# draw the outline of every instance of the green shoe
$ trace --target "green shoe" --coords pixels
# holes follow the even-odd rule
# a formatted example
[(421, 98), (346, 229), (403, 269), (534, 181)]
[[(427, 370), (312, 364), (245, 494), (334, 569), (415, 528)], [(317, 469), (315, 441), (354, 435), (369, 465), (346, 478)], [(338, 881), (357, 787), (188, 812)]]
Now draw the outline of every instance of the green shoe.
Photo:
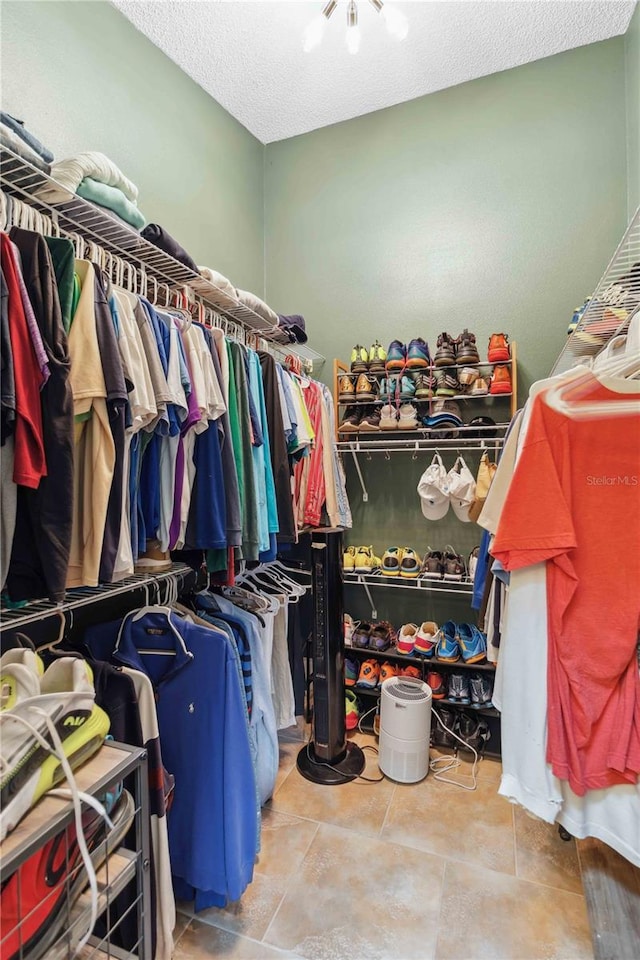
[(369, 369), (369, 356), (366, 349), (360, 345), (356, 345), (353, 349), (351, 355), (351, 373), (358, 373), (367, 372)]
[(372, 373), (384, 373), (386, 368), (387, 353), (377, 339), (369, 352), (369, 371)]

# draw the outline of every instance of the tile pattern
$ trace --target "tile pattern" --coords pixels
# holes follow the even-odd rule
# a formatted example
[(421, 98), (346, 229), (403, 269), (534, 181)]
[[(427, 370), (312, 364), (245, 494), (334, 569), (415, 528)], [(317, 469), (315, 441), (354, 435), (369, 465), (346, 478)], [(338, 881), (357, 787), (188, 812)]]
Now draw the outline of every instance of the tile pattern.
[[(304, 780), (295, 769), (300, 743), (281, 743), (279, 776), (272, 801), (263, 808), (262, 848), (251, 885), (239, 903), (193, 915), (192, 905), (179, 903), (175, 960), (202, 960), (218, 956), (231, 960), (344, 960), (348, 958), (374, 960), (485, 960), (591, 960), (593, 954), (575, 844), (561, 842), (556, 828), (532, 819), (497, 795), (501, 764), (486, 760), (479, 763), (477, 791), (469, 792), (435, 780), (431, 773), (422, 783), (411, 785), (355, 782), (337, 787), (322, 787)], [(470, 785), (470, 764), (463, 762), (451, 777)], [(376, 759), (368, 750), (366, 776), (378, 776)], [(353, 739), (361, 745), (377, 743), (371, 735), (354, 734)]]

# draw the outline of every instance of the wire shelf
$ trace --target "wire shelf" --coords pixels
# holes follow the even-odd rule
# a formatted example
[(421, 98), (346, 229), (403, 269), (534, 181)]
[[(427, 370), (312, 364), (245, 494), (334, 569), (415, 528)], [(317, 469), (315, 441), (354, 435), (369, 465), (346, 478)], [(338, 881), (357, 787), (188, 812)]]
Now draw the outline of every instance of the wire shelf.
[(628, 327), (631, 315), (640, 306), (640, 211), (639, 207), (597, 286), (575, 330), (568, 338), (552, 370), (552, 375), (562, 374), (581, 362), (589, 361), (600, 352), (615, 335), (624, 333)]
[[(285, 351), (318, 363), (325, 362), (323, 356), (305, 345), (291, 344), (287, 335), (241, 302), (152, 244), (124, 222), (108, 214), (95, 205), (68, 191), (53, 179), (5, 146), (0, 145), (0, 167), (2, 187), (5, 191), (51, 219), (65, 235), (73, 237), (74, 233), (84, 240), (94, 243), (112, 255), (133, 263), (146, 277), (173, 290), (186, 291), (191, 300), (198, 299), (205, 305), (269, 343), (278, 345)], [(59, 202), (47, 199), (53, 195), (67, 197)]]

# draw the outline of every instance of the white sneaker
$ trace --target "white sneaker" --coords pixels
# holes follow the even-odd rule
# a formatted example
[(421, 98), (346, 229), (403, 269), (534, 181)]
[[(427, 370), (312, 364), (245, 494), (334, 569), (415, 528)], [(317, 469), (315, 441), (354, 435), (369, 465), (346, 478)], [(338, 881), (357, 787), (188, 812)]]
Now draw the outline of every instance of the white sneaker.
[(398, 411), (392, 404), (385, 404), (381, 409), (380, 430), (394, 430), (398, 428)]
[(402, 626), (398, 635), (396, 646), (396, 651), (398, 654), (411, 655), (414, 651), (416, 635), (418, 631), (417, 624), (409, 623)]
[(3, 803), (0, 813), (0, 841), (4, 838), (44, 794), (67, 778), (64, 766), (73, 769), (93, 755), (102, 744), (109, 730), (109, 719), (106, 713), (96, 705), (91, 670), (84, 660), (72, 656), (55, 660), (40, 679), (37, 673), (37, 664), (9, 660), (2, 658), (2, 700), (5, 705), (0, 714), (1, 737), (0, 770)]
[(399, 423), (398, 425), (400, 430), (409, 430), (416, 429), (418, 425), (417, 412), (416, 407), (410, 403), (406, 403), (401, 405), (399, 413)]
[(344, 643), (348, 646), (352, 646), (352, 638), (354, 630), (359, 623), (359, 621), (354, 621), (352, 617), (346, 612), (344, 615)]

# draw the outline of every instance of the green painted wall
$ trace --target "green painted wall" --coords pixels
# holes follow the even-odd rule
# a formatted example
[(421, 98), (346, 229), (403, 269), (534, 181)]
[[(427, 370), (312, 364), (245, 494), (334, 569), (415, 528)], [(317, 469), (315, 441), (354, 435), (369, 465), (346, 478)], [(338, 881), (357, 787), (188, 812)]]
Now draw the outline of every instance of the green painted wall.
[(284, 311), (299, 311), (306, 315), (314, 346), (329, 358), (348, 358), (353, 343), (424, 335), (432, 344), (441, 330), (459, 333), (465, 325), (476, 332), (482, 350), (491, 332), (504, 329), (519, 341), (522, 389), (548, 371), (561, 347), (573, 308), (593, 289), (626, 225), (626, 159), (624, 38), (613, 38), (266, 147), (266, 296)]
[(640, 4), (638, 4), (625, 39), (626, 89), (627, 96), (628, 172), (628, 213), (630, 218), (640, 204)]
[(28, 127), (61, 158), (88, 149), (107, 153), (140, 188), (139, 206), (149, 221), (160, 222), (185, 246), (197, 262), (218, 268), (238, 286), (263, 294), (264, 284), (263, 227), (263, 146), (107, 2), (2, 2), (0, 10), (2, 39), (1, 91), (3, 108), (25, 120)]

